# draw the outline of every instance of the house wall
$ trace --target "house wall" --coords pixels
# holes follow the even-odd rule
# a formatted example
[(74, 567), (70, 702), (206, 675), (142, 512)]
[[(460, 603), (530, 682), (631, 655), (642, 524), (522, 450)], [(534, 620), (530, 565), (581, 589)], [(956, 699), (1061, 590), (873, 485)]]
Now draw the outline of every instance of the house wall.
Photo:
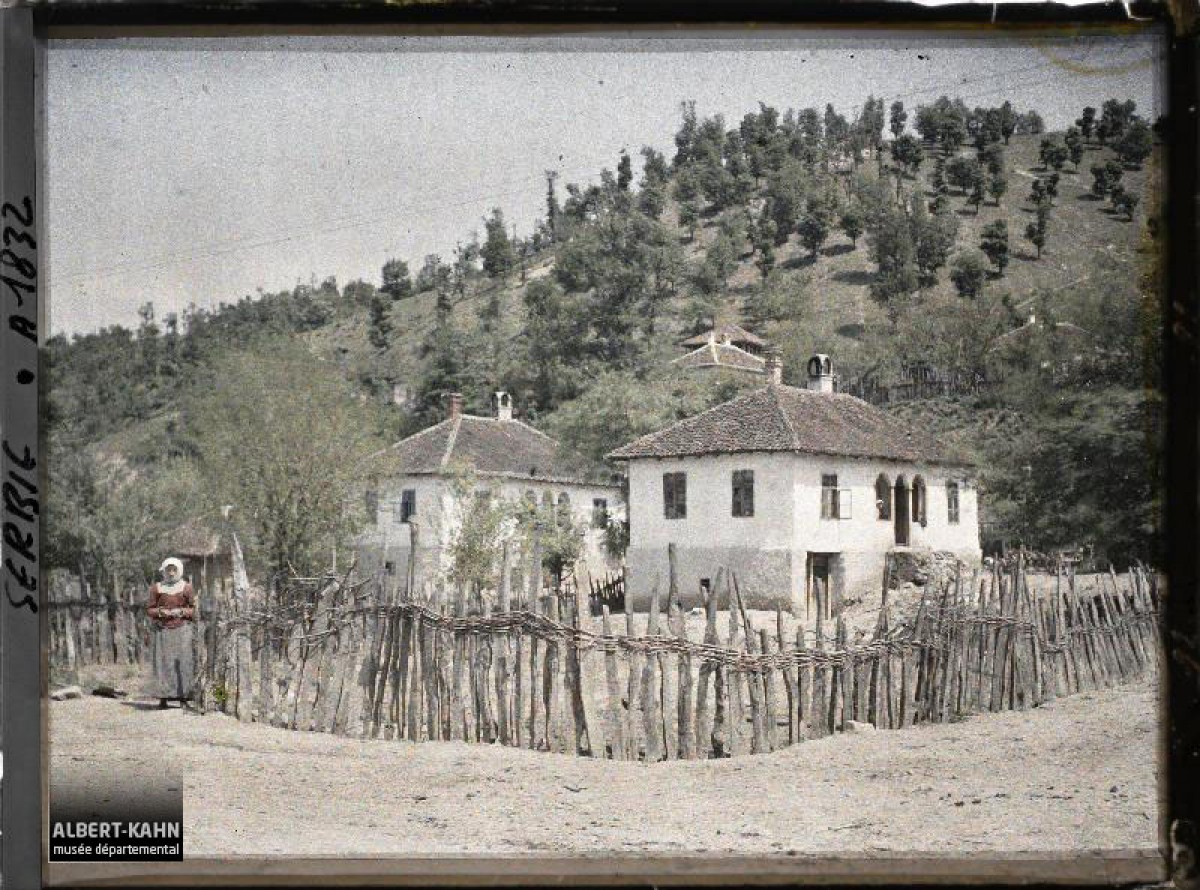
[[(378, 490), (378, 521), (358, 535), (359, 565), (367, 574), (382, 570), (391, 562), (391, 576), (401, 588), (405, 580), (411, 547), (411, 524), (399, 521), (402, 490), (413, 489), (416, 493), (416, 512), (414, 518), (418, 526), (416, 565), (417, 577), (430, 582), (442, 576), (449, 568), (448, 548), (461, 524), (461, 514), (450, 481), (443, 477), (423, 475), (398, 477), (387, 481)], [(625, 507), (618, 487), (480, 478), (477, 488), (488, 488), (496, 496), (512, 501), (522, 498), (528, 490), (534, 492), (540, 505), (545, 494), (549, 493), (557, 505), (559, 495), (565, 492), (570, 500), (572, 517), (576, 524), (585, 529), (583, 559), (579, 569), (581, 576), (591, 575), (598, 578), (609, 572), (618, 572), (621, 564), (609, 557), (603, 546), (603, 531), (592, 527), (593, 499), (607, 499), (609, 514), (617, 520), (625, 519)]]
[[(631, 535), (627, 564), (627, 595), (636, 608), (646, 608), (656, 578), (664, 601), (668, 575), (667, 544), (675, 543), (680, 590), (685, 606), (699, 605), (701, 578), (715, 579), (719, 565), (735, 571), (743, 597), (757, 608), (787, 607), (803, 615), (808, 609), (807, 573), (810, 554), (836, 554), (830, 569), (830, 584), (835, 598), (856, 598), (880, 586), (885, 554), (895, 546), (894, 504), (888, 521), (877, 519), (875, 482), (881, 472), (887, 476), (890, 490), (901, 473), (910, 484), (918, 474), (926, 481), (926, 526), (910, 522), (911, 547), (951, 551), (971, 564), (980, 560), (976, 490), (959, 471), (920, 465), (809, 455), (764, 453), (633, 460), (629, 463)], [(741, 469), (755, 470), (755, 515), (751, 518), (731, 517), (732, 471)], [(663, 473), (687, 472), (687, 518), (668, 520), (663, 515)], [(843, 518), (821, 519), (823, 474), (837, 474)], [(960, 521), (949, 524), (946, 481), (959, 482)]]

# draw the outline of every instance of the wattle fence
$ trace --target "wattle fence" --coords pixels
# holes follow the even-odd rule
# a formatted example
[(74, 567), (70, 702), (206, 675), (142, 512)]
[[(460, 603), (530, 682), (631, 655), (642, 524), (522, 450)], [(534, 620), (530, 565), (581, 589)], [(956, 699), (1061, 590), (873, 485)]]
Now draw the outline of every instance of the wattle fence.
[(410, 741), (462, 740), (617, 759), (688, 759), (761, 753), (866, 723), (882, 730), (952, 720), (972, 713), (1029, 708), (1082, 690), (1108, 687), (1153, 672), (1158, 655), (1158, 580), (1139, 566), (1123, 576), (1103, 576), (1100, 589), (1083, 594), (1070, 571), (1038, 577), (1035, 591), (1020, 557), (982, 574), (960, 575), (926, 596), (913, 615), (901, 617), (885, 597), (872, 633), (851, 643), (844, 618), (830, 630), (820, 619), (810, 631), (779, 612), (768, 620), (743, 608), (736, 576), (721, 570), (702, 615), (684, 613), (672, 582), (663, 605), (655, 591), (648, 615), (614, 614), (603, 604), (599, 618), (590, 617), (588, 589), (561, 596), (527, 595), (501, 589), (493, 605), (479, 598), (398, 597), (374, 583), (325, 582), (310, 601), (284, 610), (246, 611), (219, 621), (199, 678), (199, 706), (291, 729)]

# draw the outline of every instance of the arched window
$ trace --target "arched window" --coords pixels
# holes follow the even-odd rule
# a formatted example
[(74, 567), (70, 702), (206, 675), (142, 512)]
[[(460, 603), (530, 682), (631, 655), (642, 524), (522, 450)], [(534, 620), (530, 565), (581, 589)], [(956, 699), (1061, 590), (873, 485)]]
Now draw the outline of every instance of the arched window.
[(875, 491), (877, 515), (877, 519), (885, 521), (891, 519), (891, 506), (892, 492), (889, 480), (885, 474), (880, 474), (877, 478), (875, 485)]
[(927, 525), (926, 504), (926, 489), (924, 481), (922, 477), (918, 475), (914, 479), (912, 489), (912, 519), (923, 527)]
[(568, 493), (564, 491), (559, 494), (557, 502), (557, 521), (560, 526), (568, 526), (571, 522), (571, 508), (570, 499)]

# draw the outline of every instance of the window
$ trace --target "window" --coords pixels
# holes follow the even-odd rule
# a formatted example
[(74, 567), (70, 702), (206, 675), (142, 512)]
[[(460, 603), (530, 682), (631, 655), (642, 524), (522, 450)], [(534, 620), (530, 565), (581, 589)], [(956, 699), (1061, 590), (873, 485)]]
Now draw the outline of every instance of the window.
[(739, 470), (732, 473), (732, 517), (754, 517), (754, 472), (750, 470)]
[(395, 563), (391, 561), (386, 561), (384, 564), (384, 570), (386, 575), (391, 576), (395, 576)]
[(958, 524), (960, 520), (959, 503), (959, 486), (957, 482), (947, 482), (947, 492), (948, 522), (952, 524)]
[(669, 519), (686, 519), (686, 473), (680, 472), (663, 474), (663, 488), (664, 518)]
[(880, 474), (877, 478), (875, 485), (876, 508), (877, 512), (877, 519), (885, 521), (891, 519), (891, 499), (892, 493), (890, 483), (886, 475)]
[(570, 526), (571, 522), (571, 507), (569, 495), (565, 492), (561, 492), (558, 497), (556, 520), (559, 526), (565, 528)]
[(403, 489), (400, 501), (396, 504), (394, 514), (397, 521), (401, 523), (408, 523), (416, 512), (416, 494), (415, 489)]
[(378, 493), (373, 490), (369, 490), (364, 493), (364, 505), (368, 523), (373, 524), (378, 524)]
[(838, 479), (836, 474), (823, 474), (821, 478), (822, 482), (821, 519), (836, 519), (840, 517)]
[(914, 480), (911, 497), (912, 515), (912, 519), (917, 522), (923, 527), (927, 525), (926, 504), (926, 493), (925, 484), (921, 476), (917, 476)]
[(609, 520), (608, 516), (607, 501), (605, 498), (594, 498), (592, 508), (592, 524), (594, 528), (601, 529), (606, 528)]

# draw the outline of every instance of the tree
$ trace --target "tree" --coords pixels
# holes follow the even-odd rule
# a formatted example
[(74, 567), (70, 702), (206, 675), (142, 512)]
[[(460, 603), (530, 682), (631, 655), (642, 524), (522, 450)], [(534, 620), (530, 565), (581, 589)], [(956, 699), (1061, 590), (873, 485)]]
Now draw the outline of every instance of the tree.
[(1134, 117), (1127, 125), (1118, 139), (1113, 143), (1113, 147), (1121, 161), (1125, 166), (1139, 167), (1149, 156), (1153, 148), (1153, 135), (1150, 127), (1141, 117)]
[(890, 105), (889, 120), (889, 130), (896, 139), (903, 134), (908, 116), (902, 101), (896, 100)]
[(643, 166), (643, 174), (638, 201), (638, 206), (641, 212), (654, 219), (660, 218), (667, 202), (667, 191), (669, 184), (669, 170), (662, 154), (647, 146), (642, 148)]
[(1049, 205), (1044, 202), (1037, 205), (1036, 214), (1036, 222), (1030, 223), (1026, 226), (1025, 236), (1035, 247), (1037, 251), (1037, 259), (1041, 259), (1047, 236), (1049, 216)]
[(559, 219), (561, 211), (557, 197), (555, 185), (558, 175), (557, 171), (547, 170), (544, 173), (547, 185), (546, 194), (546, 225), (551, 243), (557, 241), (559, 236)]
[(1132, 221), (1133, 217), (1133, 213), (1139, 201), (1138, 197), (1126, 191), (1123, 186), (1117, 185), (1111, 191), (1109, 196), (1112, 207), (1117, 211), (1125, 214), (1128, 220)]
[(872, 287), (872, 294), (881, 302), (888, 303), (897, 297), (915, 291), (920, 284), (917, 263), (916, 247), (907, 214), (902, 210), (891, 205), (881, 212), (868, 229), (867, 238), (872, 257), (878, 268)]
[(700, 206), (700, 187), (697, 175), (691, 165), (677, 171), (674, 187), (674, 193), (678, 208), (679, 223), (688, 231), (689, 240), (694, 239), (696, 228), (699, 222)]
[(383, 352), (389, 346), (392, 327), (387, 304), (380, 295), (376, 294), (371, 301), (369, 311), (368, 338), (371, 345), (377, 352)]
[(1003, 172), (993, 175), (988, 179), (987, 190), (993, 199), (996, 207), (999, 207), (1001, 199), (1007, 191), (1008, 185), (1008, 180), (1006, 175)]
[(982, 175), (973, 182), (971, 191), (967, 198), (967, 203), (971, 204), (975, 209), (976, 216), (978, 215), (980, 207), (984, 201), (985, 191), (985, 182)]
[(1096, 129), (1097, 139), (1102, 145), (1117, 141), (1122, 137), (1133, 118), (1136, 110), (1136, 104), (1132, 99), (1121, 102), (1115, 99), (1109, 99), (1103, 103), (1101, 111), (1101, 118)]
[(775, 223), (770, 214), (768, 205), (764, 205), (757, 217), (748, 213), (747, 233), (752, 249), (756, 256), (755, 264), (759, 270), (764, 283), (777, 262), (774, 250), (776, 236)]
[(957, 237), (958, 223), (953, 214), (929, 215), (919, 198), (914, 197), (908, 217), (908, 222), (915, 251), (915, 260), (920, 282), (923, 286), (931, 286), (936, 283), (938, 270), (946, 264)]
[(376, 420), (332, 364), (317, 359), (301, 344), (289, 341), (231, 355), (214, 363), (207, 379), (199, 380), (184, 419), (198, 452), (198, 467), (211, 513), (218, 513), (223, 505), (233, 505), (231, 520), (246, 546), (248, 563), (277, 581), (294, 573), (310, 576), (326, 570), (335, 547), (345, 547), (365, 519), (362, 492), (387, 465), (371, 457), (384, 444), (376, 432)]
[(983, 179), (983, 169), (977, 159), (964, 157), (955, 157), (948, 161), (945, 168), (945, 178), (949, 184), (961, 190), (964, 195), (969, 195)]
[(1001, 132), (1005, 145), (1009, 144), (1011, 136), (1015, 133), (1019, 122), (1019, 118), (1012, 106), (1010, 102), (1006, 100), (1000, 107), (999, 112), (999, 121)]
[(919, 141), (911, 135), (904, 134), (891, 142), (891, 153), (894, 161), (899, 168), (910, 175), (914, 175), (918, 171), (923, 159), (923, 153)]
[(864, 231), (864, 221), (861, 207), (855, 202), (851, 202), (846, 206), (841, 215), (839, 222), (841, 229), (851, 240), (853, 249), (857, 247), (857, 239)]
[(1090, 192), (1099, 197), (1104, 197), (1119, 184), (1123, 174), (1123, 169), (1120, 164), (1110, 160), (1103, 165), (1093, 165), (1091, 169), (1093, 180)]
[(622, 192), (628, 192), (632, 183), (633, 177), (631, 160), (629, 154), (622, 149), (617, 166), (617, 176), (616, 185), (618, 190)]
[(1090, 141), (1093, 137), (1096, 124), (1096, 108), (1089, 106), (1083, 109), (1081, 117), (1075, 123), (1083, 139)]
[(410, 297), (413, 292), (413, 285), (407, 263), (398, 259), (391, 259), (386, 262), (382, 269), (382, 282), (380, 290), (394, 302)]
[(829, 237), (836, 214), (836, 202), (829, 194), (819, 194), (809, 197), (807, 211), (802, 217), (797, 228), (801, 243), (811, 251), (812, 261), (816, 261), (821, 247)]
[(1006, 220), (997, 220), (984, 227), (981, 233), (981, 239), (980, 248), (996, 268), (999, 276), (1003, 276), (1005, 270), (1009, 262), (1009, 234)]
[(481, 250), (484, 271), (490, 278), (499, 278), (507, 274), (516, 263), (516, 254), (506, 228), (502, 211), (498, 207), (492, 209), (490, 216), (484, 220), (485, 230), (485, 242)]
[(1079, 128), (1073, 126), (1067, 129), (1064, 135), (1064, 142), (1071, 161), (1076, 171), (1078, 171), (1084, 152), (1084, 138)]
[(950, 277), (961, 297), (968, 298), (976, 298), (982, 290), (985, 278), (985, 258), (977, 251), (971, 250), (957, 254), (951, 265), (950, 272)]

